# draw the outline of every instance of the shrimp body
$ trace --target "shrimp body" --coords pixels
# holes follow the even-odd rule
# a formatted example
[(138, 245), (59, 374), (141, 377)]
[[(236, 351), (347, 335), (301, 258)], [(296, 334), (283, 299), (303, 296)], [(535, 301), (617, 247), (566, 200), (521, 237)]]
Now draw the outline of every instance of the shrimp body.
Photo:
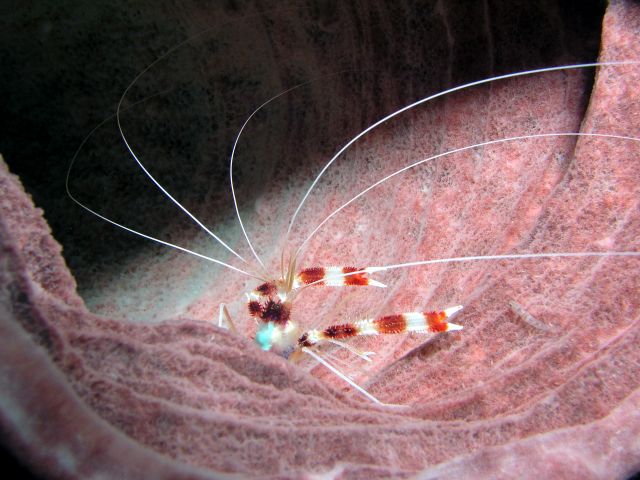
[(440, 311), (420, 312), (410, 312), (385, 316), (374, 319), (367, 319), (345, 324), (333, 325), (321, 330), (313, 329), (303, 334), (298, 341), (299, 347), (311, 347), (323, 341), (338, 340), (364, 335), (397, 334), (411, 332), (437, 334), (449, 331), (462, 330), (463, 326), (444, 321), (463, 309), (460, 305)]
[(343, 347), (362, 357), (367, 356), (339, 341), (358, 336), (414, 332), (433, 335), (449, 331), (462, 330), (462, 326), (444, 321), (460, 311), (462, 306), (451, 307), (441, 311), (421, 312), (411, 312), (389, 315), (374, 319), (366, 319), (348, 323), (333, 324), (323, 329), (313, 329), (303, 332), (299, 325), (291, 319), (293, 300), (303, 286), (371, 286), (382, 288), (387, 287), (379, 281), (369, 278), (367, 269), (359, 269), (355, 267), (314, 267), (304, 269), (294, 276), (288, 274), (286, 278), (262, 283), (248, 295), (248, 311), (250, 315), (262, 322), (255, 336), (255, 340), (262, 350), (274, 352), (286, 358), (297, 358), (299, 353), (323, 343), (330, 342)]

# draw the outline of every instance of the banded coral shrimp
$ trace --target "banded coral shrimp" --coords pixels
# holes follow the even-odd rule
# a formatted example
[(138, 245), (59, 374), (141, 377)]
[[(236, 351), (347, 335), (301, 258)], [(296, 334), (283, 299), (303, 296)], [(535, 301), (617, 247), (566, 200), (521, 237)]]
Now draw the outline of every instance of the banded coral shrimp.
[[(359, 222), (364, 225), (368, 224), (366, 219), (363, 219)], [(341, 201), (336, 201), (338, 202), (333, 202), (335, 203), (334, 208), (342, 204)], [(487, 259), (497, 260), (500, 258), (498, 257), (493, 256), (495, 257), (490, 257)], [(317, 251), (318, 245), (317, 247), (317, 243), (315, 247), (310, 247), (313, 249), (315, 248)], [(371, 265), (378, 265), (380, 264), (372, 263), (368, 263)], [(625, 139), (619, 138), (618, 139), (619, 141), (623, 141)], [(316, 309), (310, 309), (317, 312), (318, 311), (317, 307)], [(317, 242), (322, 243), (322, 240), (316, 240)], [(450, 235), (444, 234), (446, 235), (443, 235), (445, 238)], [(368, 215), (370, 218), (374, 215), (370, 214)], [(350, 302), (352, 306), (351, 308), (353, 308), (353, 302)], [(295, 233), (294, 231), (294, 236), (297, 235), (296, 231)], [(353, 251), (350, 256), (350, 257), (353, 256)], [(488, 147), (488, 144), (483, 145)], [(425, 188), (429, 188), (430, 187), (426, 187), (422, 186)], [(358, 264), (362, 263), (363, 262), (358, 262)], [(558, 135), (552, 135), (555, 137)], [(336, 252), (332, 252), (332, 256), (334, 253)], [(442, 305), (444, 306), (442, 307), (446, 306), (448, 305)], [(630, 253), (634, 253), (636, 252), (632, 252)], [(411, 191), (411, 189), (408, 190)], [(573, 252), (576, 253), (578, 252)]]

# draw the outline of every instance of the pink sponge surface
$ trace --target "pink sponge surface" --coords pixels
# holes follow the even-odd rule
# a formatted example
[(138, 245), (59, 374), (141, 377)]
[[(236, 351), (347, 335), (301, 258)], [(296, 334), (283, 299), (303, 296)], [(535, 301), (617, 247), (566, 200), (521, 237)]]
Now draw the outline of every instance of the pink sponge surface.
[[(214, 289), (188, 299), (180, 316), (156, 323), (115, 320), (108, 315), (118, 301), (103, 303), (99, 315), (88, 312), (47, 225), (14, 176), (3, 165), (0, 175), (0, 262), (0, 424), (11, 449), (38, 473), (58, 478), (223, 478), (227, 476), (280, 478), (617, 478), (640, 470), (640, 282), (638, 258), (622, 257), (457, 263), (379, 273), (376, 278), (390, 286), (386, 290), (354, 289), (337, 292), (310, 288), (296, 303), (295, 320), (307, 327), (373, 315), (465, 305), (455, 321), (465, 329), (427, 341), (416, 334), (355, 341), (354, 346), (377, 353), (370, 365), (349, 358), (352, 377), (379, 399), (402, 407), (377, 407), (311, 361), (296, 365), (256, 347), (250, 338), (255, 328), (239, 301), (230, 306), (242, 336), (217, 328), (211, 320), (218, 305), (253, 287), (252, 281), (221, 273)], [(469, 255), (607, 250), (640, 251), (638, 144), (585, 137), (510, 142), (443, 158), (385, 184), (344, 211), (310, 240), (301, 259), (305, 266), (357, 263), (362, 266)], [(586, 87), (584, 72), (564, 72), (517, 79), (474, 90), (405, 116), (400, 127), (382, 127), (366, 138), (348, 159), (328, 170), (291, 233), (292, 239), (303, 239), (314, 225), (377, 177), (444, 150), (496, 138), (532, 133), (583, 131), (640, 136), (640, 69), (636, 66), (599, 69), (585, 118), (576, 99)], [(294, 183), (276, 188), (256, 203), (255, 243), (269, 267), (277, 268), (281, 243), (274, 241), (268, 226), (278, 218), (290, 218), (304, 188)], [(602, 61), (639, 58), (640, 7), (632, 3), (612, 2), (604, 21)], [(148, 291), (168, 291), (167, 279), (190, 275), (193, 260), (140, 267), (149, 279)], [(118, 298), (139, 293), (123, 289)]]

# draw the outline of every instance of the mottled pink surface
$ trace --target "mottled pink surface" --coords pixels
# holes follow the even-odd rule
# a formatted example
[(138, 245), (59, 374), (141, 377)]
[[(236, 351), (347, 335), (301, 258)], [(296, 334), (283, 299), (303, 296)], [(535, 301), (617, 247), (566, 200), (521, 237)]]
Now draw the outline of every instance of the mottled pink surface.
[[(256, 348), (249, 338), (235, 336), (208, 323), (219, 302), (229, 302), (241, 329), (250, 336), (253, 322), (245, 319), (240, 294), (253, 284), (230, 274), (215, 272), (212, 288), (189, 299), (180, 316), (163, 322), (123, 321), (88, 313), (39, 212), (34, 210), (16, 178), (1, 172), (1, 331), (0, 422), (10, 447), (40, 475), (78, 479), (100, 474), (113, 478), (216, 478), (226, 474), (294, 479), (321, 473), (330, 478), (464, 478), (622, 478), (640, 469), (639, 277), (636, 258), (609, 258), (467, 263), (389, 272), (378, 277), (391, 286), (383, 292), (357, 289), (342, 292), (310, 291), (299, 301), (295, 316), (305, 326), (363, 316), (464, 304), (465, 310), (456, 320), (466, 329), (425, 344), (419, 335), (375, 339), (354, 344), (377, 351), (375, 362), (366, 368), (354, 362), (354, 376), (382, 401), (405, 404), (404, 408), (378, 408), (311, 363), (296, 366)], [(304, 265), (343, 263), (376, 264), (452, 256), (546, 251), (639, 250), (638, 146), (622, 141), (555, 139), (514, 143), (439, 160), (397, 179), (346, 210), (314, 238), (304, 256)], [(640, 135), (640, 74), (637, 66), (600, 69), (586, 117), (581, 118), (581, 93), (587, 85), (585, 72), (548, 74), (484, 87), (416, 111), (371, 135), (324, 177), (290, 238), (298, 240), (329, 212), (379, 176), (437, 152), (493, 138), (532, 133), (576, 131)], [(117, 295), (97, 306), (99, 312), (117, 312), (119, 302), (130, 300), (147, 320), (162, 311), (151, 291), (167, 292), (192, 272), (195, 261), (174, 254), (158, 263), (133, 264)], [(312, 162), (301, 167), (289, 184), (274, 184), (246, 214), (258, 247), (270, 267), (276, 267), (280, 250), (276, 240), (314, 170)], [(605, 19), (602, 60), (637, 59), (640, 8), (631, 3), (613, 2)], [(549, 328), (535, 328), (509, 306), (514, 301)]]

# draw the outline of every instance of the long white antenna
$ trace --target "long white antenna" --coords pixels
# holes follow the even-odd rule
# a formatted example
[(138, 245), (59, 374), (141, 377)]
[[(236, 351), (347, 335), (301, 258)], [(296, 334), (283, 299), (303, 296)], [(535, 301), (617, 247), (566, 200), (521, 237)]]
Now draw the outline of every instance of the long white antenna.
[(351, 378), (346, 375), (317, 353), (306, 347), (302, 347), (302, 351), (312, 357), (340, 378), (346, 382), (369, 399), (375, 403), (379, 405), (386, 406), (397, 406), (383, 403), (370, 393), (362, 387), (355, 383)]
[(451, 150), (417, 161), (398, 170), (384, 177), (366, 188), (336, 209), (317, 225), (296, 250), (294, 256), (297, 257), (302, 249), (306, 244), (322, 226), (338, 213), (352, 203), (376, 187), (398, 175), (427, 162), (446, 156), (456, 154), (464, 151), (489, 145), (530, 139), (534, 139), (556, 137), (592, 137), (640, 142), (640, 138), (611, 134), (588, 133), (572, 132), (562, 132), (558, 133), (533, 134), (522, 136), (510, 137), (483, 142)]
[(67, 194), (74, 202), (87, 211), (99, 218), (117, 227), (146, 239), (150, 240), (195, 256), (202, 259), (212, 262), (244, 275), (264, 281), (266, 281), (261, 277), (253, 274), (211, 257), (206, 256), (191, 250), (185, 248), (150, 236), (120, 224), (102, 215), (88, 207), (75, 198), (71, 192), (69, 186), (69, 181), (72, 169), (80, 152), (90, 137), (103, 125), (108, 121), (112, 119), (115, 115), (111, 115), (105, 119), (92, 129), (90, 133), (82, 140), (73, 157), (68, 168), (65, 180), (65, 186)]
[(373, 266), (365, 269), (366, 273), (371, 273), (403, 268), (435, 264), (477, 261), (506, 260), (525, 260), (543, 258), (573, 258), (596, 257), (640, 257), (640, 252), (634, 251), (611, 251), (605, 252), (587, 251), (585, 252), (560, 252), (538, 253), (514, 254), (494, 255), (472, 256), (455, 257), (440, 259), (424, 260), (381, 266)]
[(233, 167), (236, 149), (240, 138), (245, 128), (251, 119), (262, 109), (275, 100), (286, 94), (299, 88), (311, 84), (320, 79), (325, 79), (329, 77), (342, 74), (349, 71), (345, 70), (318, 77), (313, 79), (293, 86), (281, 92), (267, 100), (254, 110), (247, 118), (239, 130), (235, 139), (230, 157), (230, 162), (229, 171), (231, 191), (237, 218), (240, 224), (243, 234), (252, 253), (261, 266), (266, 269), (264, 264), (256, 252), (249, 238), (240, 214), (234, 187), (233, 174)]
[(342, 147), (325, 165), (316, 177), (300, 202), (290, 221), (285, 240), (286, 241), (292, 229), (298, 214), (310, 194), (324, 173), (343, 152), (359, 139), (375, 128), (398, 115), (424, 103), (460, 90), (487, 83), (499, 80), (553, 71), (604, 66), (637, 65), (640, 61), (614, 61), (612, 62), (599, 62), (552, 67), (537, 69), (514, 73), (493, 77), (461, 85), (435, 94), (424, 98), (393, 112), (360, 132)]
[[(144, 166), (133, 151), (124, 134), (121, 125), (120, 116), (122, 104), (128, 92), (137, 81), (158, 63), (186, 44), (220, 26), (214, 26), (205, 29), (189, 37), (170, 48), (152, 62), (135, 76), (131, 83), (125, 89), (117, 105), (116, 114), (118, 129), (127, 149), (143, 171), (163, 193), (205, 231), (216, 240), (225, 248), (241, 260), (247, 264), (246, 260), (212, 232), (162, 187)], [(236, 21), (230, 21), (225, 24), (230, 25), (238, 21), (246, 21), (246, 19), (254, 17), (261, 17), (265, 13), (257, 13), (244, 16)], [(272, 10), (271, 13), (289, 12), (293, 9), (282, 9), (280, 10)]]
[(234, 141), (230, 157), (229, 172), (230, 184), (232, 196), (237, 218), (247, 243), (252, 253), (263, 269), (267, 269), (259, 256), (256, 252), (249, 238), (240, 214), (234, 187), (233, 174), (233, 167), (235, 151), (240, 138), (246, 126), (253, 117), (264, 107), (281, 96), (297, 88), (303, 84), (299, 84), (286, 90), (267, 100), (252, 112), (245, 121), (238, 132)]
[(200, 227), (208, 234), (217, 241), (230, 252), (245, 263), (247, 263), (245, 259), (231, 248), (231, 247), (211, 231), (177, 200), (164, 188), (146, 168), (142, 163), (130, 145), (122, 129), (120, 115), (121, 107), (125, 97), (130, 89), (140, 77), (143, 74), (153, 65), (159, 60), (156, 60), (135, 78), (127, 87), (123, 93), (118, 103), (116, 111), (116, 116), (117, 126), (121, 137), (127, 149), (133, 158), (147, 176), (163, 193), (167, 197), (194, 221)]
[[(551, 258), (576, 258), (599, 257), (640, 257), (640, 251), (607, 251), (603, 252), (593, 251), (587, 251), (585, 252), (552, 252), (513, 254), (466, 256), (416, 261), (380, 266), (371, 266), (357, 271), (341, 274), (335, 274), (336, 278), (367, 273), (374, 273), (403, 268), (408, 268), (427, 265), (438, 264), (457, 263), (479, 261), (514, 260), (546, 259)], [(324, 281), (321, 279), (299, 287), (299, 291)]]

